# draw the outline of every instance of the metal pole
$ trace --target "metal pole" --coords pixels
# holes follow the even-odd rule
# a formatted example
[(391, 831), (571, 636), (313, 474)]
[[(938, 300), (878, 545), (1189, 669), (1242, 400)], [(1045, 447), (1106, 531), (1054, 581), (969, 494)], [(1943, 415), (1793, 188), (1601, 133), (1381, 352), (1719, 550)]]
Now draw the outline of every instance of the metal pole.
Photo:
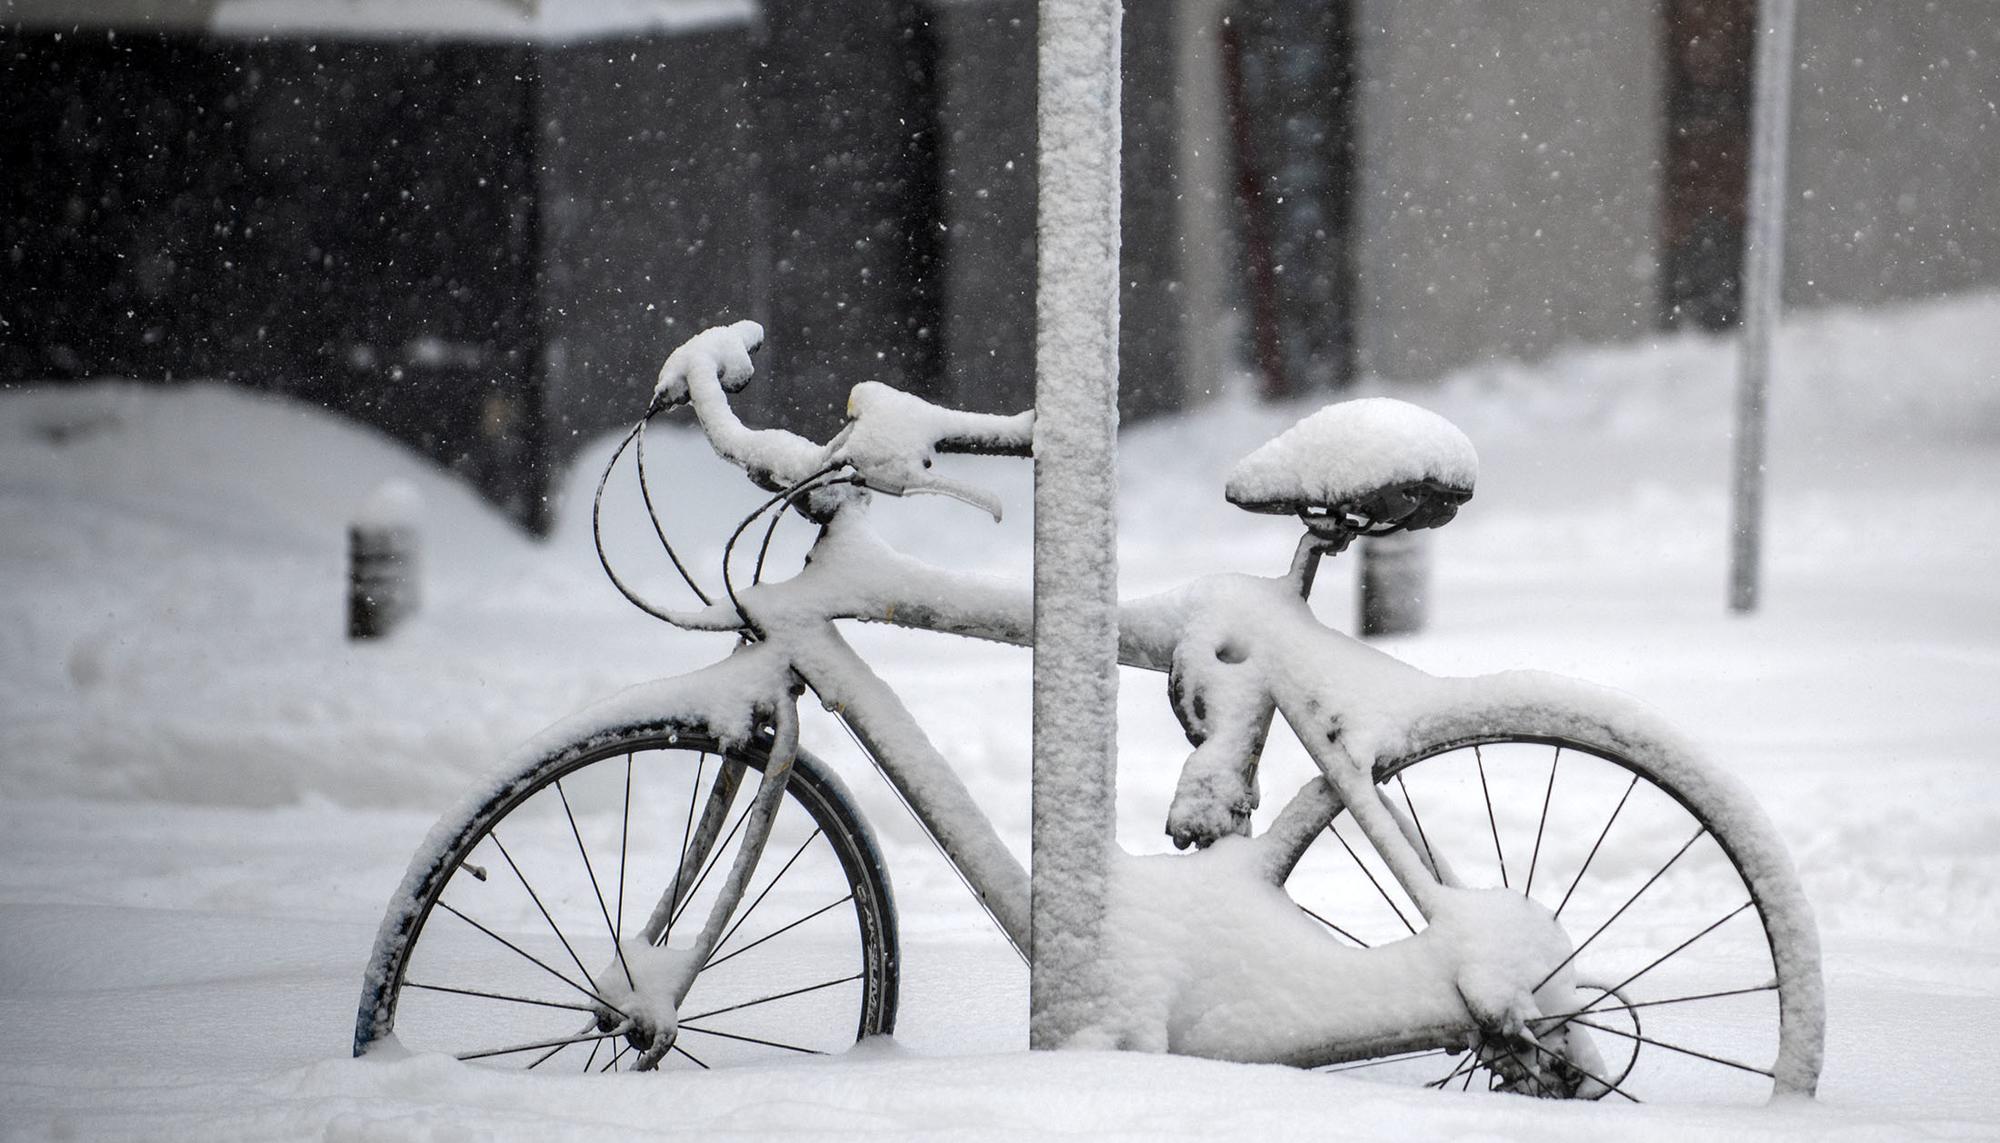
[(389, 480), (376, 488), (359, 508), (349, 526), (348, 638), (353, 641), (386, 637), (418, 609), (420, 603), (419, 520), (422, 499), (413, 487), (400, 480)]
[(1382, 536), (1364, 538), (1358, 545), (1361, 554), (1358, 629), (1365, 638), (1420, 633), (1426, 625), (1430, 566), (1428, 532), (1404, 531)]
[(1039, 218), (1036, 368), (1035, 509), (1030, 1032), (1032, 1048), (1061, 1047), (1089, 1024), (1101, 991), (1096, 979), (1098, 933), (1105, 913), (1108, 867), (1113, 848), (1117, 663), (1115, 532), (1120, 156), (1120, 0), (1040, 0), (1038, 35)]
[(1739, 356), (1729, 608), (1738, 614), (1754, 611), (1758, 602), (1762, 537), (1767, 401), (1773, 337), (1781, 306), (1789, 110), (1796, 0), (1757, 0), (1759, 23), (1754, 69), (1750, 194), (1742, 287), (1743, 325)]

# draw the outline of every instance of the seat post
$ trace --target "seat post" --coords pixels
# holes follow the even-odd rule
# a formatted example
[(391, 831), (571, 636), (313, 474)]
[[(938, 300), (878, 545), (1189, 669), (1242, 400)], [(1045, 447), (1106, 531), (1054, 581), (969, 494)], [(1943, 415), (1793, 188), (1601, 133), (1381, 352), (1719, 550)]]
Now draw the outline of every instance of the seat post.
[(1301, 539), (1292, 559), (1288, 576), (1293, 582), (1301, 599), (1309, 598), (1320, 562), (1326, 549), (1324, 542), (1309, 531)]

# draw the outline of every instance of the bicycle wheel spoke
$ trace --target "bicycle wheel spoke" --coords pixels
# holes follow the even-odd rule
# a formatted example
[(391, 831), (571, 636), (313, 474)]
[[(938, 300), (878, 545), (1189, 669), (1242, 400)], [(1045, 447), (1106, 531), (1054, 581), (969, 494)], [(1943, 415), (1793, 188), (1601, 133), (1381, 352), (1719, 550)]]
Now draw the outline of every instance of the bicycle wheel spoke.
[[(1602, 1000), (1604, 996), (1614, 995), (1698, 941), (1723, 925), (1752, 906), (1753, 902), (1747, 901), (1719, 919), (1704, 928), (1657, 958), (1610, 989), (1601, 994), (1597, 1000)], [(1581, 1011), (1588, 1012), (1595, 1010), (1595, 1001), (1585, 1004)], [(1641, 892), (1645, 891), (1642, 886)], [(1607, 927), (1610, 922), (1606, 921)]]
[(589, 969), (585, 966), (541, 900), (499, 838), (497, 828), (488, 835), (509, 865), (558, 940), (566, 951), (584, 979), (592, 979)]
[(1395, 1064), (1447, 1054), (1448, 1049), (1439, 1048), (1435, 1049), (1420, 1049), (1362, 1061), (1327, 1066), (1313, 1069), (1324, 1074), (1330, 1074)]
[(1528, 1047), (1602, 1086), (1608, 1091), (1617, 1093), (1635, 1104), (1640, 1104), (1644, 1102), (1610, 1081), (1598, 1076), (1579, 1065), (1573, 1060), (1560, 1056), (1539, 1044), (1528, 1041)]
[(1324, 926), (1345, 939), (1361, 948), (1366, 948), (1370, 947), (1367, 943), (1354, 936), (1313, 910), (1302, 905), (1298, 905), (1301, 910)]
[(622, 948), (622, 921), (627, 862), (627, 847), (629, 836), (632, 770), (633, 760), (632, 753), (628, 751), (625, 756), (623, 799), (621, 826), (616, 920), (614, 924), (614, 946)]
[[(1551, 1091), (1550, 1085), (1531, 1069), (1528, 1060), (1510, 1046), (1507, 1050), (1511, 1059), (1525, 1070), (1530, 1072), (1534, 1088), (1533, 1094), (1538, 1097), (1547, 1098)], [(1539, 1048), (1539, 1045), (1531, 1044), (1532, 1048)], [(1627, 1076), (1620, 1076), (1622, 1081)], [(1582, 1070), (1578, 1069), (1580, 1075)]]
[(479, 990), (422, 983), (406, 980), (403, 987), (422, 990), (504, 1001), (519, 1004), (571, 1010), (593, 1014), (598, 1010), (588, 1006), (516, 996)]
[[(686, 869), (688, 848), (692, 840), (696, 808), (701, 790), (701, 779), (708, 753), (702, 752), (698, 760), (697, 768), (690, 790), (690, 799), (672, 886), (672, 903), (674, 907), (661, 934), (655, 943), (663, 947), (670, 938), (674, 921), (677, 917), (682, 881)], [(722, 771), (722, 767), (718, 767), (718, 777)]]
[(1554, 912), (1554, 916), (1559, 917), (1584, 877), (1612, 827), (1638, 783), (1639, 775), (1634, 773), (1630, 783), (1609, 817), (1564, 896)]
[(574, 981), (537, 958), (440, 899), (436, 905), (458, 918), (574, 989), (582, 993), (617, 1015), (630, 1019), (629, 1015), (607, 1001), (592, 989)]
[(1341, 835), (1334, 822), (1330, 822), (1327, 828), (1346, 851), (1363, 874), (1408, 931), (1414, 935), (1417, 930), (1405, 916), (1388, 892), (1375, 877), (1356, 852)]
[[(1547, 1095), (1548, 1087), (1528, 1064), (1510, 1044), (1503, 1042), (1499, 1046), (1515, 1064), (1520, 1067), (1524, 1075), (1534, 1086), (1533, 1095), (1539, 1097)], [(1494, 1071), (1494, 1078), (1498, 1080), (1498, 1072)]]
[(789, 990), (779, 993), (679, 1018), (683, 1022), (697, 1020), (817, 991), (862, 979), (863, 974), (858, 972), (845, 977)]
[[(1678, 861), (1696, 841), (1708, 833), (1706, 825), (1702, 825), (1690, 839), (1679, 848), (1672, 857), (1643, 884), (1633, 894), (1627, 901), (1623, 904), (1586, 939), (1575, 947), (1567, 957), (1547, 974), (1530, 991), (1537, 991), (1565, 967), (1575, 960), (1578, 955), (1614, 923)], [(1748, 905), (1747, 901), (1745, 906), (1739, 908), (1730, 914), (1732, 916)], [(1692, 938), (1687, 943), (1691, 943), (1701, 935), (1697, 933), (1697, 938)], [(1711, 925), (1709, 930), (1704, 930), (1704, 933), (1713, 929), (1716, 925)], [(1621, 984), (1620, 989), (1625, 985)]]
[(1420, 817), (1415, 809), (1402, 773), (1395, 776), (1406, 807), (1416, 828), (1423, 847), (1426, 860), (1434, 877), (1439, 875), (1435, 857)]
[(805, 1054), (828, 1054), (823, 1051), (790, 1044), (695, 1026), (682, 1022), (680, 1026), (683, 1031), (689, 1031), (731, 1040), (749, 1043)]
[(755, 806), (756, 798), (752, 797), (749, 801), (721, 842), (714, 847), (705, 866), (688, 891), (686, 897), (670, 917), (665, 931), (670, 934), (672, 926), (687, 909), (709, 875), (720, 861), (722, 853), (726, 850)]
[(1461, 1075), (1477, 1069), (1478, 1064), (1476, 1051), (1466, 1051), (1463, 1059), (1455, 1061), (1450, 1071), (1443, 1077), (1424, 1085), (1425, 1087), (1442, 1090)]
[(624, 1033), (615, 1031), (533, 1042), (504, 1047), (457, 1054), (453, 1057), (461, 1062), (551, 1048), (561, 1048), (574, 1044), (611, 1039)]
[(705, 962), (700, 971), (707, 971), (727, 961), (750, 951), (780, 935), (809, 921), (853, 899), (853, 893), (848, 895), (808, 914), (722, 957)]
[(630, 988), (636, 989), (636, 985), (619, 943), (618, 927), (614, 924), (602, 894), (571, 806), (559, 778), (554, 784), (565, 813), (573, 837), (575, 841), (596, 901), (613, 943), (613, 951)]
[[(1698, 994), (1601, 1007), (1587, 1007), (1564, 1013), (1552, 1013), (1534, 1018), (1533, 1023), (1564, 1021), (1586, 1014), (1606, 1014), (1669, 1005), (1758, 994), (1778, 991), (1776, 982), (1770, 984)], [(1613, 995), (1608, 990), (1602, 995)], [(1545, 1032), (1551, 1029), (1537, 1029)]]
[(1497, 1091), (1502, 1075), (1489, 1053), (1495, 1048), (1504, 1053), (1518, 1065), (1526, 1075), (1536, 1083), (1538, 1090), (1535, 1094), (1539, 1095), (1541, 1086), (1539, 1079), (1534, 1079), (1532, 1071), (1509, 1044), (1502, 1042), (1484, 1038), (1479, 1047), (1473, 1054), (1480, 1058), (1489, 1075), (1488, 1091)]
[(1523, 896), (1531, 896), (1538, 863), (1539, 852), (1544, 838), (1556, 775), (1562, 756), (1562, 748), (1557, 745), (1551, 764), (1543, 803), (1541, 809), (1530, 865), (1524, 885)]
[[(1571, 945), (1546, 958), (1531, 991), (1545, 994), (1522, 1035), (1480, 1034), (1469, 1054), (1419, 1049), (1317, 1069), (1452, 1092), (1485, 1090), (1550, 1098), (1737, 1102), (1760, 1077), (1766, 1093), (1810, 1085), (1791, 1064), (1816, 1049), (1814, 1032), (1782, 1019), (1813, 966), (1778, 943), (1773, 933), (1800, 920), (1786, 904), (1794, 882), (1754, 859), (1765, 840), (1738, 822), (1610, 726), (1576, 734), (1535, 714), (1514, 731), (1498, 708), (1444, 721), (1382, 764), (1374, 793), (1389, 807), (1409, 851), (1443, 883), (1461, 862), (1466, 884), (1484, 884), (1552, 907), (1537, 913), (1558, 916)], [(1378, 852), (1343, 829), (1338, 814), (1323, 837), (1301, 845), (1285, 886), (1301, 910), (1344, 944), (1354, 935), (1327, 920), (1369, 914), (1354, 894), (1379, 896), (1412, 933), (1425, 925), (1398, 882), (1383, 875)], [(1377, 915), (1373, 927), (1354, 929), (1380, 944), (1404, 938)], [(1489, 852), (1497, 873), (1479, 874), (1481, 850)]]
[(533, 1070), (572, 1044), (565, 1042), (556, 1045), (527, 1065), (525, 1070)]
[(1474, 745), (1474, 754), (1500, 874), (1502, 878), (1503, 888), (1510, 888), (1506, 864), (1493, 807), (1490, 789), (1483, 761), (1483, 755), (1479, 746)]
[[(775, 782), (768, 734), (725, 745), (703, 732), (685, 730), (670, 713), (594, 730), (529, 762), (439, 828), (455, 839), (449, 852), (425, 865), (412, 916), (394, 913), (391, 936), (372, 953), (356, 1020), (356, 1055), (392, 1039), (410, 1051), (455, 1056), (487, 1068), (569, 1074), (721, 1068), (743, 1057), (831, 1051), (890, 1028), (896, 1008), (895, 918), (884, 872), (853, 802), (824, 767), (802, 751)], [(656, 971), (678, 963), (694, 995), (657, 996), (663, 1019), (686, 1016), (683, 1048), (668, 1035), (641, 1035), (647, 967), (624, 940), (661, 943), (672, 919), (685, 940), (702, 930), (702, 954), (684, 964), (689, 950), (670, 948)], [(484, 863), (490, 882), (475, 884), (474, 863)], [(600, 955), (608, 937), (616, 955)]]
[(816, 827), (747, 908), (742, 910), (731, 925), (717, 941), (715, 945), (716, 952), (722, 949), (765, 898), (792, 867), (813, 841), (820, 837), (821, 831)]
[(1577, 1018), (1575, 1023), (1594, 1030), (1617, 1036), (1650, 1046), (1661, 1048), (1720, 1065), (1769, 1078), (1773, 1076), (1772, 1071), (1716, 1056), (1647, 1036), (1597, 1024), (1587, 1019)]

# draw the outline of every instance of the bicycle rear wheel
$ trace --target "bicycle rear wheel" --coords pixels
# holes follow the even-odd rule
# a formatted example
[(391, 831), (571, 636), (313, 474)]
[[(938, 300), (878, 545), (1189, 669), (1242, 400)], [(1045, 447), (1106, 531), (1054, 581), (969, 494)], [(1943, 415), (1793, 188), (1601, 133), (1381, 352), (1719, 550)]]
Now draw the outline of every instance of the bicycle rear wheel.
[[(367, 972), (356, 1023), (357, 1056), (392, 1038), (409, 1051), (438, 1051), (491, 1066), (577, 1072), (626, 1070), (649, 1044), (621, 1028), (648, 978), (648, 967), (694, 944), (743, 841), (741, 829), (768, 761), (768, 740), (724, 750), (714, 739), (654, 723), (610, 729), (544, 755), (435, 828), (383, 922)], [(890, 885), (874, 842), (837, 778), (801, 751), (752, 878), (676, 1013), (678, 1029), (660, 1065), (699, 1068), (841, 1050), (858, 1038), (893, 1031), (899, 965)], [(658, 941), (640, 936), (655, 915)]]
[[(1439, 863), (1457, 885), (1520, 891), (1553, 911), (1570, 936), (1580, 1002), (1569, 1012), (1548, 1012), (1533, 1028), (1548, 1043), (1565, 1031), (1587, 1035), (1598, 1057), (1586, 1077), (1546, 1049), (1490, 1038), (1471, 1051), (1425, 1053), (1335, 1066), (1345, 1072), (1441, 1087), (1652, 1102), (1756, 1102), (1778, 1091), (1810, 1091), (1818, 1076), (1822, 1029), (1817, 940), (1793, 871), (1759, 812), (1745, 810), (1734, 791), (1700, 783), (1673, 750), (1605, 730), (1584, 730), (1575, 718), (1506, 720), (1470, 714), (1375, 765), (1376, 780), (1424, 859)], [(1411, 934), (1425, 922), (1343, 810), (1321, 831), (1287, 881), (1287, 892), (1343, 941), (1370, 946)]]

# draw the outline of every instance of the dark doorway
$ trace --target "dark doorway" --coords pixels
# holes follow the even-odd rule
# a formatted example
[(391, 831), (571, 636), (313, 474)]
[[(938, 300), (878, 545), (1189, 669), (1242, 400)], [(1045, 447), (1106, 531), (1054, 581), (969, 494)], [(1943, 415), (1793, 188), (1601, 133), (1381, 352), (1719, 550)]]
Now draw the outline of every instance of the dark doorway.
[(1246, 0), (1235, 7), (1222, 33), (1236, 180), (1236, 215), (1251, 355), (1267, 396), (1280, 397), (1344, 384), (1353, 377), (1355, 352), (1354, 275), (1350, 254), (1355, 162), (1354, 40), (1350, 0)]
[(1662, 8), (1666, 65), (1664, 174), (1661, 238), (1662, 324), (1669, 326), (1719, 330), (1734, 326), (1738, 320), (1748, 172), (1752, 57), (1755, 23), (1755, 0), (1666, 0)]
[(940, 313), (942, 202), (937, 99), (938, 45), (928, 5), (906, 0), (772, 0), (764, 6), (765, 40), (757, 50), (752, 82), (759, 119), (763, 184), (769, 205), (772, 239), (770, 371), (788, 393), (813, 395), (798, 406), (770, 410), (776, 419), (799, 431), (824, 436), (837, 426), (847, 385), (871, 378), (926, 396), (938, 394), (942, 377)]

